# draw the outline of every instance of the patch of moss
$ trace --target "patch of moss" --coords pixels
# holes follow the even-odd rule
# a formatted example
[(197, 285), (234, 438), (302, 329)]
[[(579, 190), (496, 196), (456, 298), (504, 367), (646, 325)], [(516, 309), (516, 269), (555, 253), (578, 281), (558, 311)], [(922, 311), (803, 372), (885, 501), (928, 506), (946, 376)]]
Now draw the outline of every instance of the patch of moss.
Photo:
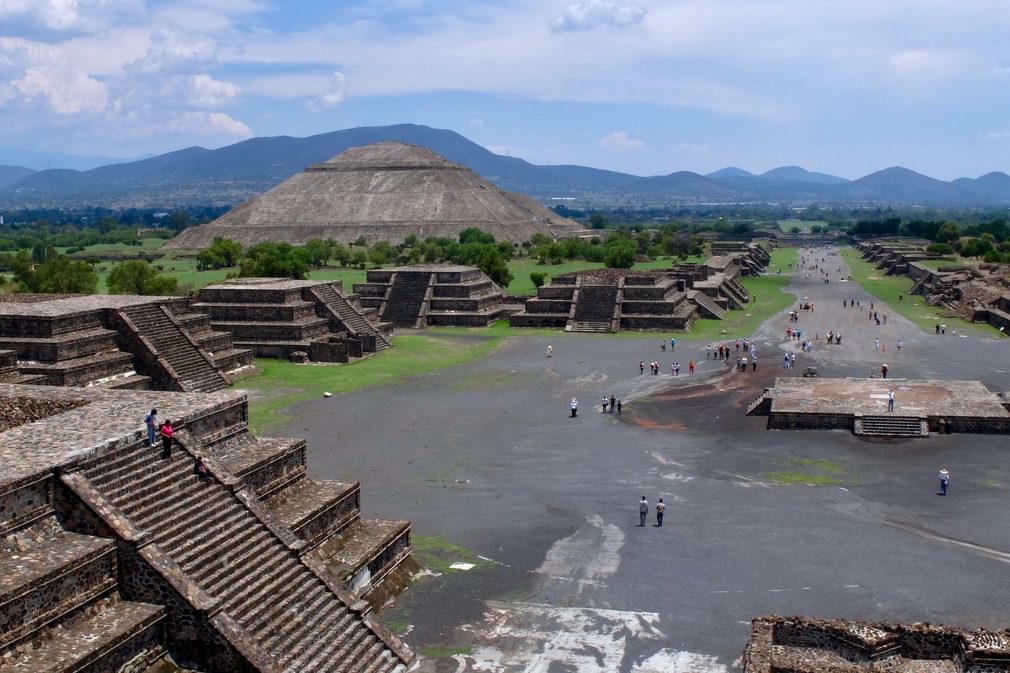
[(474, 564), (475, 568), (471, 570), (491, 566), (493, 562), (479, 558), (475, 553), (442, 537), (411, 535), (412, 554), (423, 566), (432, 571), (444, 574), (452, 574), (460, 572), (465, 572), (449, 567), (454, 563), (461, 562)]

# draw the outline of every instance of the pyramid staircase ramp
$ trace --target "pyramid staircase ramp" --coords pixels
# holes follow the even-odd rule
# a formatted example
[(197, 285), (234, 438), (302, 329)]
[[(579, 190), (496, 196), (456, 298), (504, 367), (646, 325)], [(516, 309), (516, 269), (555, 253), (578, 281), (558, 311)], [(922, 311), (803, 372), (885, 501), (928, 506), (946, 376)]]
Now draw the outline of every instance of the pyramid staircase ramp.
[(132, 334), (133, 340), (144, 353), (139, 359), (158, 371), (152, 373), (157, 379), (167, 377), (172, 385), (184, 392), (211, 392), (229, 387), (230, 382), (215, 365), (211, 357), (204, 351), (179, 327), (162, 306), (155, 304), (146, 304), (120, 310), (121, 321)]
[(737, 281), (731, 278), (727, 278), (722, 285), (721, 289), (729, 295), (738, 303), (740, 308), (744, 308), (745, 304), (749, 302), (749, 297), (745, 288)]
[(417, 273), (395, 272), (391, 280), (388, 296), (381, 306), (381, 317), (384, 322), (391, 322), (394, 326), (415, 329), (423, 325), (423, 321), (426, 315), (426, 301), (434, 276), (430, 273)]
[(213, 600), (219, 610), (210, 620), (228, 641), (247, 643), (268, 666), (259, 668), (287, 673), (315, 672), (384, 673), (403, 670), (413, 656), (396, 638), (373, 626), (355, 606), (300, 557), (301, 541), (276, 524), (257, 499), (239, 486), (240, 482), (210, 458), (205, 459), (211, 474), (207, 483), (193, 475), (193, 455), (181, 446), (171, 460), (160, 459), (160, 452), (137, 443), (82, 462), (81, 471), (61, 477), (74, 490), (96, 492), (103, 513), (118, 512), (175, 566), (183, 578)]
[(580, 332), (591, 332), (604, 333), (613, 331), (613, 318), (620, 288), (616, 285), (582, 285), (579, 289), (578, 299), (575, 304), (574, 315), (567, 331)]
[(691, 290), (687, 294), (688, 300), (697, 305), (699, 312), (710, 318), (722, 320), (728, 312), (724, 307), (720, 306), (711, 298), (700, 291)]
[(310, 287), (311, 294), (324, 306), (331, 316), (349, 332), (354, 335), (370, 335), (374, 337), (376, 352), (388, 348), (391, 344), (387, 337), (374, 326), (330, 284), (327, 284)]
[(854, 434), (864, 436), (887, 437), (923, 437), (928, 436), (928, 424), (927, 419), (920, 417), (889, 415), (864, 415), (855, 419), (854, 426)]
[(929, 276), (927, 275), (915, 282), (911, 289), (908, 292), (909, 295), (913, 295), (918, 294), (920, 289), (925, 285), (927, 280), (928, 280)]

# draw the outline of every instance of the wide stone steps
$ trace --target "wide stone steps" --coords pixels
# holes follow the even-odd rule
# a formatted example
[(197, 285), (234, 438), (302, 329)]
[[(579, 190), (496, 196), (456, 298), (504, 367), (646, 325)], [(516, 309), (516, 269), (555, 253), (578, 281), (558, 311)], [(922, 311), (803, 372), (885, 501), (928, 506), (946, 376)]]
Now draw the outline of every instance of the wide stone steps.
[(702, 292), (693, 290), (688, 293), (688, 299), (694, 302), (699, 307), (700, 311), (708, 317), (721, 320), (727, 315), (728, 311), (714, 302), (713, 300)]
[(414, 328), (422, 313), (424, 299), (426, 295), (430, 280), (430, 274), (402, 274), (398, 273), (394, 276), (382, 314), (382, 321), (391, 322), (396, 326)]
[(613, 318), (619, 292), (619, 288), (615, 285), (597, 286), (590, 286), (584, 285), (579, 288), (578, 300), (575, 308), (574, 319), (576, 323), (610, 322)]
[(571, 328), (567, 331), (578, 332), (603, 333), (607, 333), (611, 332), (611, 321), (572, 321)]
[[(181, 569), (209, 595), (221, 599), (224, 612), (233, 618), (248, 634), (278, 659), (288, 658), (285, 672), (322, 671), (364, 671), (382, 658), (389, 648), (303, 563), (296, 552), (286, 547), (272, 530), (216, 479), (202, 483), (192, 472), (192, 458), (181, 448), (170, 462), (158, 459), (152, 464), (151, 455), (156, 449), (141, 449), (117, 451), (108, 458), (116, 477), (103, 478), (106, 465), (101, 456), (83, 464), (84, 475), (161, 549), (176, 561)], [(398, 658), (386, 656), (376, 670), (384, 670), (386, 659), (398, 666)], [(355, 655), (349, 643), (369, 643)]]
[(186, 337), (182, 330), (171, 320), (163, 308), (156, 304), (148, 304), (124, 309), (123, 312), (138, 331), (138, 336), (143, 336), (155, 351), (153, 355), (160, 357), (169, 365), (178, 377), (177, 383), (187, 392), (213, 392), (227, 387), (229, 383), (206, 357)]
[(324, 303), (348, 328), (359, 334), (369, 334), (375, 336), (375, 346), (377, 351), (387, 348), (391, 345), (388, 338), (368, 322), (366, 318), (351, 305), (345, 298), (340, 295), (332, 285), (326, 284), (319, 286), (313, 287), (312, 291), (320, 301)]
[(855, 419), (854, 428), (854, 433), (858, 435), (888, 437), (922, 437), (928, 435), (928, 426), (925, 419), (918, 417), (886, 415), (875, 416), (866, 415)]

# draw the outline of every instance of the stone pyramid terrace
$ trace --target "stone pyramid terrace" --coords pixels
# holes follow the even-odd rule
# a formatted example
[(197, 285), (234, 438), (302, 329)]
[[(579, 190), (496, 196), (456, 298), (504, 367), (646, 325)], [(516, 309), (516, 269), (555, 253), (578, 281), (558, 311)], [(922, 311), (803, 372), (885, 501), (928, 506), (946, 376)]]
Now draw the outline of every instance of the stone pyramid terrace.
[(211, 223), (187, 229), (161, 249), (198, 251), (210, 246), (215, 236), (223, 236), (247, 246), (263, 241), (284, 241), (298, 246), (314, 238), (331, 239), (348, 245), (363, 235), (371, 244), (382, 239), (395, 245), (412, 235), (422, 239), (431, 236), (447, 236), (455, 239), (465, 228), (476, 227), (500, 239), (522, 244), (538, 233), (555, 239), (585, 232), (579, 223), (563, 218), (527, 196), (503, 191), (462, 165), (453, 163), (426, 148), (399, 142), (384, 142), (350, 149), (324, 162), (313, 165), (261, 195), (238, 206)]
[(428, 326), (487, 326), (506, 315), (501, 288), (478, 268), (452, 265), (416, 265), (367, 271), (367, 283), (354, 285), (354, 292), (360, 296), (361, 305), (376, 311), (382, 321), (391, 323), (397, 327), (416, 329)]
[(192, 313), (186, 298), (118, 295), (66, 296), (0, 294), (0, 380), (56, 386), (73, 386), (133, 389), (157, 388), (182, 391), (207, 392), (228, 387), (232, 375), (252, 367), (252, 352), (232, 346), (231, 334), (212, 330), (206, 316)]
[(361, 306), (356, 295), (343, 295), (340, 281), (308, 281), (262, 278), (233, 279), (203, 288), (191, 306), (192, 310), (209, 316), (209, 323), (214, 330), (231, 334), (237, 346), (252, 351), (258, 357), (295, 358), (320, 362), (344, 362), (383, 350), (391, 345), (392, 323), (377, 320), (375, 311)]
[[(204, 673), (403, 672), (414, 657), (410, 651), (372, 618), (370, 600), (390, 594), (409, 568), (409, 523), (361, 520), (359, 484), (310, 480), (305, 471), (305, 443), (300, 440), (252, 437), (245, 427), (247, 404), (244, 395), (225, 391), (201, 394), (43, 387), (0, 384), (0, 593), (0, 672), (103, 672), (185, 669)], [(179, 445), (169, 461), (147, 446), (141, 414), (154, 406), (175, 421)], [(192, 470), (195, 454), (205, 455), (210, 480), (201, 482)]]

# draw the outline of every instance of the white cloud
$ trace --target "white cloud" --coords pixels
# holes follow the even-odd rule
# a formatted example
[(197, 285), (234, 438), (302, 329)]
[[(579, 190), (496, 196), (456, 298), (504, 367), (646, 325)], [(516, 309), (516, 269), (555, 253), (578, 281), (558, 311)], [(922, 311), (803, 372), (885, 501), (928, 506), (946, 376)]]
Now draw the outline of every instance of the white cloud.
[(93, 30), (124, 15), (136, 13), (141, 7), (141, 0), (0, 0), (0, 19), (11, 19), (22, 18), (53, 31), (82, 30)]
[(309, 109), (313, 111), (318, 111), (331, 108), (338, 106), (345, 100), (347, 92), (347, 85), (345, 76), (339, 72), (334, 72), (330, 78), (324, 91), (309, 102)]
[(644, 150), (646, 146), (644, 142), (638, 139), (633, 138), (624, 130), (611, 133), (599, 139), (598, 142), (599, 146), (607, 150), (617, 152), (627, 152)]
[(96, 113), (104, 110), (108, 101), (108, 92), (105, 84), (90, 77), (67, 60), (58, 48), (45, 44), (21, 39), (0, 37), (0, 101), (28, 109), (41, 104), (43, 111), (54, 112), (59, 115), (73, 115), (83, 113)]
[(166, 121), (164, 128), (169, 131), (181, 134), (194, 134), (218, 136), (230, 136), (238, 138), (248, 138), (254, 135), (251, 129), (245, 124), (234, 119), (225, 113), (215, 112), (194, 112), (176, 114)]
[(173, 27), (160, 27), (152, 33), (146, 54), (141, 58), (126, 65), (125, 70), (131, 74), (150, 74), (172, 72), (184, 72), (215, 62), (217, 46), (214, 40), (205, 35), (185, 33)]
[(1001, 131), (989, 131), (981, 135), (983, 138), (989, 140), (1005, 140), (1010, 139), (1010, 130), (1005, 130)]
[(549, 27), (552, 32), (559, 33), (582, 31), (586, 31), (601, 27), (621, 28), (642, 22), (646, 14), (645, 7), (616, 0), (582, 0), (567, 5), (562, 13), (549, 21)]
[(205, 73), (185, 77), (188, 89), (186, 101), (194, 107), (207, 108), (220, 107), (228, 103), (238, 96), (241, 90), (239, 86), (233, 83), (214, 79)]

